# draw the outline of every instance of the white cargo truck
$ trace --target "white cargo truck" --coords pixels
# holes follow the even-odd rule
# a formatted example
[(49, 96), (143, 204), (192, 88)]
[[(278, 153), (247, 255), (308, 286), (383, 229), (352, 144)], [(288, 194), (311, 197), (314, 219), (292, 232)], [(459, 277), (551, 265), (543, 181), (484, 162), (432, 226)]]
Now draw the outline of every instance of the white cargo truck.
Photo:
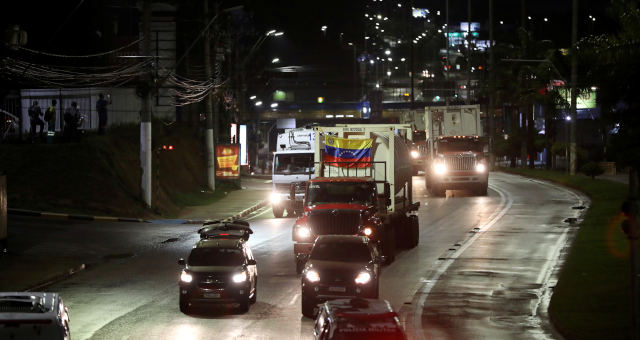
[(482, 137), (481, 112), (479, 105), (460, 105), (451, 106), (426, 107), (425, 112), (427, 151), (427, 158), (425, 172), (425, 182), (427, 190), (434, 196), (444, 196), (447, 189), (466, 189), (478, 195), (486, 195), (488, 184), (488, 168), (484, 153), (485, 141)]
[[(315, 178), (307, 181), (303, 215), (297, 218), (292, 231), (297, 272), (302, 270), (317, 236), (330, 234), (366, 236), (379, 245), (387, 261), (394, 261), (397, 246), (409, 248), (415, 247), (419, 240), (418, 216), (409, 214), (419, 208), (419, 202), (413, 202), (412, 191), (411, 163), (407, 146), (403, 138), (396, 134), (397, 126), (390, 125), (351, 125), (331, 127), (314, 127), (315, 135), (314, 150)], [(325, 146), (327, 139), (329, 144), (339, 138), (345, 143), (344, 139), (353, 140), (372, 139), (371, 148), (364, 160), (351, 158), (348, 162), (337, 160), (331, 154), (331, 160), (325, 157)], [(349, 151), (338, 147), (336, 153), (348, 154)]]
[(272, 191), (270, 198), (273, 213), (276, 218), (281, 218), (286, 210), (288, 216), (292, 216), (297, 211), (302, 210), (302, 202), (304, 195), (304, 183), (308, 180), (313, 177), (314, 166), (313, 165), (313, 145), (315, 136), (313, 130), (308, 128), (297, 128), (293, 129), (287, 129), (278, 135), (277, 142), (277, 148), (273, 155), (272, 170)]

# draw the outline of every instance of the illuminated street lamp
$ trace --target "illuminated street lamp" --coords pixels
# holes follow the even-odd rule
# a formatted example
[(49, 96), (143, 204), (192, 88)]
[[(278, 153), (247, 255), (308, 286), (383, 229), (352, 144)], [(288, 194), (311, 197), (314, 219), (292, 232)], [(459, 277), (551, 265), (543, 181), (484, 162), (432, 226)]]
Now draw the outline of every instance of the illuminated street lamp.
[(276, 57), (277, 58), (273, 58), (271, 62), (274, 63), (274, 64), (279, 62), (280, 60), (280, 59)]

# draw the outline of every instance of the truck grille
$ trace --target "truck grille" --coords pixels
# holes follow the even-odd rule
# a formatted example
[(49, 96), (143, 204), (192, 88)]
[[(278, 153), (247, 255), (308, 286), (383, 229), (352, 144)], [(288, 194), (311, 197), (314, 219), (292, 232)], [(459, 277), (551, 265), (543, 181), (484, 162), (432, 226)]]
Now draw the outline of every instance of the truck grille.
[(458, 155), (453, 156), (445, 156), (445, 163), (448, 170), (454, 170), (452, 171), (461, 170), (465, 171), (468, 170), (474, 170), (476, 163), (476, 157), (472, 156)]
[(361, 220), (359, 211), (331, 209), (331, 210), (312, 211), (309, 217), (310, 225), (315, 235), (353, 235), (357, 234)]
[(226, 285), (227, 280), (228, 282), (228, 274), (224, 273), (198, 273), (195, 278), (197, 281), (198, 287), (205, 289), (223, 289)]

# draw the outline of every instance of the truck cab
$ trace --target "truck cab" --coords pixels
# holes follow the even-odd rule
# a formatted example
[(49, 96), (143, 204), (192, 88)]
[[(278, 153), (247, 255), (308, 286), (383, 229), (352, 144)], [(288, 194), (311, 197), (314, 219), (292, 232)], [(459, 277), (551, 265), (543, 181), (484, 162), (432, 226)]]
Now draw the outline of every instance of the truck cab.
[(272, 172), (272, 192), (269, 198), (275, 218), (283, 217), (285, 210), (289, 216), (296, 212), (301, 212), (302, 206), (304, 182), (313, 177), (314, 167), (314, 154), (312, 149), (313, 135), (313, 131), (305, 128), (298, 128), (285, 130), (285, 132), (278, 135), (277, 151), (273, 153)]

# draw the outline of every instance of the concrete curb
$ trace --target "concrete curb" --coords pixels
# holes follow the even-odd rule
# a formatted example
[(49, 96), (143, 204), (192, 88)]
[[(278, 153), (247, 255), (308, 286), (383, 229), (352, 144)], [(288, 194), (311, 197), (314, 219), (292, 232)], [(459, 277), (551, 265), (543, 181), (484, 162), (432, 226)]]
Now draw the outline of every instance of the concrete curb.
[(64, 280), (76, 274), (77, 273), (86, 269), (86, 264), (83, 263), (73, 268), (69, 268), (68, 270), (61, 273), (48, 278), (43, 281), (24, 290), (26, 292), (35, 291), (41, 288), (49, 286), (56, 283)]
[[(254, 212), (268, 204), (268, 200), (264, 200), (244, 210), (239, 213), (229, 217), (219, 220), (225, 222), (229, 222), (246, 216)], [(203, 224), (207, 222), (214, 221), (207, 218), (207, 220), (187, 220), (182, 224)]]
[(69, 220), (98, 221), (125, 222), (129, 222), (148, 223), (149, 221), (143, 219), (137, 218), (109, 217), (111, 216), (100, 216), (80, 215), (59, 213), (35, 211), (22, 209), (16, 209), (10, 208), (6, 210), (9, 215), (15, 215), (46, 218), (52, 219)]

